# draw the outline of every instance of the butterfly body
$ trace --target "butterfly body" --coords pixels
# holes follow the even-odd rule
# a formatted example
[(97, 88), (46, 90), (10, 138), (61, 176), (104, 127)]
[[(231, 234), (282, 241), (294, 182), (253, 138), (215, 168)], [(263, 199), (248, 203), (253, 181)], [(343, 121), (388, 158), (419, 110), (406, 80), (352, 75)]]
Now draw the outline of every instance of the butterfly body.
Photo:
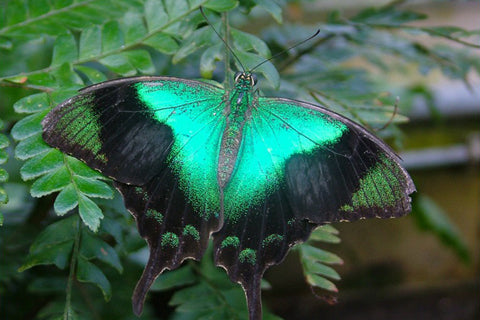
[(232, 92), (230, 96), (226, 95), (225, 108), (224, 113), (226, 117), (226, 126), (222, 135), (221, 146), (219, 153), (218, 168), (218, 181), (220, 188), (224, 188), (232, 174), (236, 164), (242, 140), (244, 124), (250, 120), (251, 112), (251, 108), (255, 107), (256, 101), (252, 95), (252, 91), (254, 83), (251, 75), (243, 73), (236, 76), (236, 89)]
[(325, 223), (373, 217), (385, 218), (401, 216), (410, 211), (410, 194), (416, 189), (407, 172), (402, 168), (396, 155), (385, 143), (354, 122), (322, 107), (290, 99), (261, 97), (254, 91), (255, 79), (251, 73), (238, 73), (235, 78), (235, 88), (230, 91), (203, 82), (170, 77), (137, 77), (109, 81), (83, 89), (79, 94), (54, 108), (43, 121), (45, 142), (82, 160), (112, 179), (124, 198), (125, 204), (135, 217), (141, 236), (147, 240), (150, 248), (150, 258), (133, 296), (134, 312), (141, 313), (146, 293), (156, 277), (166, 269), (175, 269), (187, 258), (201, 259), (209, 238), (212, 234), (216, 264), (225, 268), (231, 279), (241, 284), (246, 292), (251, 319), (259, 319), (261, 315), (260, 294), (260, 280), (266, 268), (282, 261), (291, 246), (307, 239), (313, 227)]

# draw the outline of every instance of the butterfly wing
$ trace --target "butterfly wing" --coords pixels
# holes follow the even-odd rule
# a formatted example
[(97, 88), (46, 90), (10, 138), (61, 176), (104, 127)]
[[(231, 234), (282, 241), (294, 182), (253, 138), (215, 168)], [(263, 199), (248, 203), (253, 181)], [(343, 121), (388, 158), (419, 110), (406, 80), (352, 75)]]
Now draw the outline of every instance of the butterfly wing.
[(140, 315), (146, 293), (156, 277), (165, 269), (177, 268), (185, 258), (200, 258), (206, 248), (209, 235), (220, 228), (222, 217), (216, 175), (216, 167), (221, 136), (226, 123), (222, 114), (223, 90), (205, 83), (167, 77), (137, 77), (106, 82), (83, 89), (79, 94), (56, 107), (48, 114), (43, 122), (45, 142), (82, 160), (92, 167), (113, 178), (116, 186), (123, 195), (126, 206), (135, 216), (140, 233), (148, 242), (150, 249), (150, 258), (133, 296), (134, 311)]
[(231, 279), (242, 284), (249, 301), (251, 318), (255, 318), (260, 308), (260, 280), (266, 268), (282, 261), (291, 246), (306, 239), (315, 225), (344, 220), (348, 221), (371, 217), (398, 217), (410, 211), (410, 195), (415, 189), (412, 180), (399, 163), (399, 159), (387, 145), (356, 123), (326, 109), (310, 104), (287, 99), (258, 97), (254, 102), (251, 118), (246, 123), (238, 162), (231, 180), (224, 190), (225, 198), (224, 210), (225, 218), (224, 227), (214, 235), (216, 263), (226, 269)]

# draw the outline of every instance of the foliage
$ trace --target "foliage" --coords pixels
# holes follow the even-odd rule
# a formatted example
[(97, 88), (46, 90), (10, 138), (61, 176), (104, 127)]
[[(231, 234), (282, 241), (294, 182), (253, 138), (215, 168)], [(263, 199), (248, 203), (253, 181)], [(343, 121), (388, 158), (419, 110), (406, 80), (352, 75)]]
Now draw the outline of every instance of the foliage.
[(332, 268), (328, 265), (342, 264), (344, 262), (336, 255), (313, 246), (312, 242), (339, 243), (341, 239), (337, 237), (338, 231), (330, 225), (323, 225), (313, 231), (308, 241), (298, 247), (302, 264), (302, 266), (306, 280), (309, 285), (315, 288), (323, 289), (324, 291), (336, 293), (338, 290), (334, 283), (329, 280), (339, 280), (340, 278), (339, 274)]
[[(3, 134), (0, 134), (0, 165), (6, 163), (8, 159), (8, 154), (6, 150), (10, 143), (10, 142), (7, 136)], [(8, 197), (3, 185), (8, 179), (8, 172), (4, 169), (0, 167), (0, 205), (8, 202)], [(0, 226), (4, 225), (3, 224), (3, 216), (0, 211)], [(4, 123), (0, 118), (0, 129), (3, 129)]]
[[(41, 137), (41, 121), (51, 108), (74, 94), (80, 87), (115, 77), (143, 74), (168, 74), (187, 78), (202, 77), (217, 79), (231, 79), (230, 64), (218, 63), (225, 57), (225, 48), (198, 10), (204, 6), (213, 26), (220, 32), (229, 31), (230, 45), (237, 58), (230, 58), (237, 68), (249, 69), (313, 34), (317, 27), (321, 30), (317, 37), (260, 66), (255, 70), (265, 78), (259, 88), (265, 94), (316, 101), (373, 128), (380, 128), (393, 117), (394, 124), (406, 120), (394, 111), (395, 98), (383, 92), (387, 89), (378, 75), (382, 72), (398, 72), (406, 65), (416, 65), (422, 75), (439, 68), (446, 76), (465, 80), (472, 66), (479, 73), (480, 65), (464, 47), (479, 47), (467, 42), (466, 38), (480, 33), (451, 27), (413, 27), (405, 23), (427, 17), (398, 6), (398, 1), (384, 7), (368, 8), (348, 18), (333, 10), (318, 27), (286, 23), (263, 30), (262, 38), (241, 30), (250, 23), (251, 15), (263, 12), (278, 23), (282, 22), (282, 6), (273, 1), (195, 0), (96, 0), (24, 1), (9, 1), (0, 10), (0, 47), (1, 56), (0, 73), (0, 131), (0, 216), (1, 284), (1, 296), (9, 296), (0, 314), (7, 318), (28, 317), (49, 318), (131, 318), (129, 297), (144, 261), (138, 251), (146, 244), (136, 234), (134, 224), (108, 180), (79, 161), (45, 145)], [(245, 313), (244, 297), (240, 289), (226, 280), (224, 273), (214, 268), (208, 255), (201, 264), (190, 263), (177, 270), (161, 276), (155, 286), (157, 290), (176, 289), (170, 303), (175, 309), (172, 319), (188, 319), (200, 312), (206, 317), (242, 317)], [(336, 232), (331, 226), (316, 230), (310, 241), (298, 248), (307, 282), (312, 286), (333, 292), (337, 290), (331, 280), (338, 280), (340, 276), (328, 265), (342, 262), (335, 255), (314, 247), (311, 241), (338, 242)], [(418, 34), (447, 40), (464, 46), (427, 46), (415, 38)], [(450, 243), (458, 238), (450, 229), (448, 220), (441, 223)], [(352, 67), (346, 63), (353, 58), (359, 58), (366, 62), (365, 67)], [(228, 11), (236, 27), (219, 19), (220, 13)], [(379, 133), (384, 136), (391, 136), (399, 132), (392, 126)], [(98, 294), (96, 286), (109, 304), (90, 297)], [(11, 139), (16, 140), (13, 153), (7, 148)], [(144, 311), (145, 318), (152, 316), (152, 310)], [(27, 301), (23, 308), (13, 301)]]
[[(213, 258), (212, 247), (210, 246), (200, 264), (193, 263), (189, 263), (173, 271), (160, 275), (151, 289), (153, 291), (166, 291), (171, 290), (175, 292), (170, 300), (169, 305), (175, 308), (172, 319), (248, 319), (248, 313), (244, 291), (238, 286), (232, 286), (231, 282), (223, 271), (213, 264)], [(280, 319), (267, 311), (264, 314), (264, 319)], [(262, 288), (268, 287), (268, 283), (264, 282)]]
[(413, 209), (413, 216), (422, 230), (425, 230), (433, 233), (446, 245), (452, 248), (461, 259), (465, 262), (470, 262), (470, 254), (467, 247), (455, 225), (450, 221), (447, 214), (431, 199), (428, 196), (421, 194), (414, 196), (416, 197)]

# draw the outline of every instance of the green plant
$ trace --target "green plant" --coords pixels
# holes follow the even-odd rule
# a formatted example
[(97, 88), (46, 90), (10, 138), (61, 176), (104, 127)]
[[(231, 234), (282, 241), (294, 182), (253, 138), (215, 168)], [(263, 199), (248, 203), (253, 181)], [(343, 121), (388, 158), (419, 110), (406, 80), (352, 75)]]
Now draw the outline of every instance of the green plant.
[[(66, 1), (13, 1), (2, 6), (0, 25), (0, 91), (2, 98), (0, 105), (5, 134), (0, 134), (0, 186), (0, 205), (7, 203), (7, 193), (11, 198), (9, 206), (0, 207), (0, 240), (1, 258), (0, 279), (3, 304), (0, 315), (10, 318), (87, 318), (116, 319), (131, 318), (130, 297), (134, 283), (143, 265), (132, 258), (145, 244), (136, 234), (134, 223), (107, 179), (77, 160), (49, 147), (41, 138), (41, 121), (51, 108), (74, 94), (80, 87), (115, 77), (142, 74), (166, 74), (189, 78), (202, 76), (228, 82), (231, 77), (230, 64), (217, 63), (226, 57), (224, 44), (219, 41), (198, 10), (200, 6), (208, 9), (215, 29), (230, 31), (232, 49), (246, 67), (251, 67), (313, 34), (316, 28), (289, 23), (264, 29), (262, 38), (239, 29), (253, 16), (255, 7), (268, 14), (278, 23), (282, 22), (282, 6), (272, 1), (194, 0), (171, 1), (149, 0), (122, 1), (104, 0)], [(406, 23), (427, 17), (400, 7), (401, 0), (386, 6), (366, 9), (351, 17), (346, 17), (334, 10), (320, 26), (321, 34), (314, 39), (263, 65), (257, 71), (266, 79), (259, 84), (264, 95), (279, 95), (318, 102), (344, 114), (374, 129), (382, 127), (393, 117), (393, 125), (378, 133), (384, 137), (401, 138), (395, 124), (406, 120), (394, 111), (395, 98), (381, 92), (392, 89), (373, 77), (372, 69), (393, 73), (399, 65), (416, 64), (422, 74), (438, 68), (447, 76), (464, 80), (472, 66), (478, 74), (480, 64), (464, 47), (480, 47), (463, 39), (480, 33), (451, 27), (414, 27)], [(246, 311), (243, 293), (212, 265), (209, 254), (200, 264), (192, 262), (160, 277), (153, 289), (159, 290), (176, 289), (170, 304), (176, 308), (173, 319), (197, 319), (199, 314), (221, 318), (244, 318)], [(331, 281), (340, 277), (328, 264), (341, 263), (340, 258), (312, 246), (312, 241), (339, 242), (334, 227), (322, 227), (316, 231), (309, 242), (297, 247), (307, 281), (311, 285), (334, 293), (337, 289)], [(420, 33), (464, 45), (461, 49), (451, 46), (427, 46), (406, 34)], [(363, 59), (366, 67), (353, 67), (343, 63), (355, 57)], [(143, 317), (153, 317), (153, 309), (147, 309)], [(98, 287), (106, 302), (92, 298), (99, 294)], [(16, 141), (14, 148), (7, 149), (12, 138)], [(227, 22), (226, 12), (236, 24)], [(450, 231), (450, 235), (456, 242), (459, 237)], [(16, 301), (25, 301), (21, 309)], [(387, 57), (396, 63), (386, 63)], [(265, 317), (275, 318), (268, 312)]]

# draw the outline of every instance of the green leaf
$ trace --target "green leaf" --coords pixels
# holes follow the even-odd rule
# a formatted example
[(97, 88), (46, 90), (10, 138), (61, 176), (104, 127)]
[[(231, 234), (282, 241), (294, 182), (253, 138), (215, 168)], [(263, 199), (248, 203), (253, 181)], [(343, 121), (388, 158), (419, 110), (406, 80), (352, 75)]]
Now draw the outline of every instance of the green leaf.
[(153, 74), (155, 71), (155, 69), (149, 53), (145, 50), (131, 50), (129, 51), (123, 52), (123, 55), (126, 56), (131, 65), (135, 67), (140, 73), (149, 74)]
[(447, 246), (451, 247), (460, 259), (465, 262), (469, 262), (471, 260), (471, 256), (467, 244), (456, 227), (450, 220), (447, 213), (432, 200), (432, 199), (425, 195), (419, 194), (414, 200), (413, 214), (412, 215), (415, 219), (417, 223), (422, 229), (430, 231), (434, 234)]
[(6, 150), (0, 149), (0, 165), (1, 165), (7, 162), (8, 160), (8, 154)]
[(162, 33), (155, 33), (155, 34), (144, 41), (144, 43), (161, 52), (169, 55), (173, 54), (178, 51), (179, 46), (177, 42), (170, 36), (166, 34)]
[(20, 172), (23, 180), (30, 180), (37, 177), (55, 170), (64, 164), (64, 156), (59, 150), (55, 149), (50, 149), (49, 151), (41, 154), (37, 156), (30, 159), (21, 167)]
[(78, 59), (78, 50), (76, 41), (71, 33), (67, 33), (59, 36), (56, 38), (53, 50), (53, 55), (51, 65), (51, 67), (57, 67), (65, 63), (70, 63)]
[(14, 126), (11, 131), (12, 137), (17, 140), (23, 140), (34, 135), (42, 132), (41, 122), (48, 111), (44, 111), (30, 115), (17, 122)]
[(84, 86), (82, 79), (74, 72), (72, 65), (68, 63), (65, 63), (59, 67), (54, 69), (52, 72), (55, 78), (57, 88), (66, 88), (70, 89), (75, 88), (79, 88)]
[(59, 104), (72, 97), (73, 96), (78, 94), (78, 91), (76, 87), (72, 88), (60, 88), (51, 93), (50, 92), (51, 105), (55, 105)]
[(80, 246), (80, 255), (86, 260), (97, 259), (109, 265), (114, 268), (120, 273), (124, 270), (122, 266), (119, 258), (115, 250), (108, 244), (99, 238), (87, 231), (84, 231), (82, 235)]
[(247, 52), (252, 50), (256, 52), (265, 59), (271, 56), (270, 51), (266, 43), (262, 40), (254, 35), (241, 31), (237, 29), (232, 29), (231, 31), (233, 43), (233, 46), (239, 50)]
[(34, 74), (22, 78), (26, 78), (28, 85), (29, 84), (40, 86), (49, 87), (54, 87), (56, 83), (56, 80), (51, 72), (42, 72)]
[(98, 205), (86, 196), (80, 193), (78, 199), (79, 213), (82, 220), (91, 230), (95, 232), (98, 228), (100, 224), (100, 220), (104, 217), (103, 216), (102, 212)]
[(92, 84), (102, 82), (108, 80), (104, 73), (103, 73), (98, 70), (89, 67), (83, 66), (77, 66), (79, 65), (75, 66), (75, 70), (79, 72), (88, 78), (88, 79)]
[(185, 13), (189, 11), (189, 4), (187, 0), (164, 0), (164, 7), (167, 13), (170, 20), (173, 20), (178, 18), (185, 14)]
[(0, 183), (3, 183), (7, 181), (9, 177), (9, 176), (8, 172), (5, 169), (1, 168), (0, 169)]
[(7, 50), (12, 50), (13, 47), (13, 43), (9, 39), (3, 38), (0, 37), (0, 49)]
[(73, 248), (76, 233), (78, 232), (78, 216), (72, 216), (54, 223), (46, 227), (36, 238), (31, 247), (25, 263), (20, 267), (19, 271), (23, 271), (36, 265), (43, 264), (54, 264), (61, 269), (65, 268), (68, 262), (68, 259)]
[(101, 54), (102, 46), (102, 42), (101, 31), (99, 26), (92, 26), (88, 28), (85, 28), (82, 32), (80, 36), (79, 47), (79, 60), (85, 60), (90, 59), (96, 57)]
[(78, 205), (78, 194), (73, 185), (74, 184), (70, 184), (64, 188), (58, 195), (55, 200), (54, 204), (54, 208), (55, 212), (59, 215), (63, 215), (72, 210)]
[(412, 21), (425, 19), (427, 15), (411, 11), (401, 10), (395, 7), (391, 7), (377, 8), (374, 7), (363, 10), (354, 17), (350, 20), (357, 22), (360, 22), (370, 24), (377, 24), (396, 25), (401, 24)]
[(8, 140), (7, 136), (3, 134), (0, 134), (0, 149), (4, 149), (10, 145), (10, 140)]
[(117, 21), (110, 21), (105, 24), (102, 29), (102, 52), (105, 53), (109, 52), (114, 51), (120, 48), (125, 44), (124, 40), (124, 36)]
[(338, 234), (338, 231), (329, 225), (324, 225), (319, 227), (314, 230), (309, 238), (310, 241), (317, 241), (331, 243), (339, 243), (341, 239), (334, 234)]
[(106, 198), (110, 199), (113, 198), (113, 190), (109, 185), (102, 181), (95, 179), (87, 178), (80, 176), (73, 176), (73, 180), (77, 187), (79, 191), (89, 197), (93, 197)]
[(39, 265), (46, 265), (53, 264), (60, 269), (64, 269), (68, 263), (68, 259), (72, 250), (73, 244), (73, 239), (71, 242), (67, 242), (56, 244), (50, 247), (46, 247), (41, 250), (29, 253), (26, 262), (19, 268), (19, 272), (22, 272), (32, 267)]
[(127, 55), (121, 54), (113, 54), (101, 59), (100, 62), (111, 70), (123, 76), (134, 76), (137, 72), (134, 66), (130, 62)]
[(282, 9), (278, 4), (277, 2), (268, 0), (257, 0), (257, 4), (268, 12), (275, 19), (277, 23), (281, 24), (283, 22), (282, 13)]
[(330, 264), (342, 264), (343, 260), (341, 259), (336, 255), (321, 249), (308, 245), (303, 245), (299, 247), (301, 248), (300, 249), (304, 259), (311, 261), (319, 261), (323, 263)]
[[(0, 188), (0, 204), (4, 204), (8, 203), (8, 195), (5, 190), (6, 189)], [(3, 225), (3, 215), (0, 214), (0, 222), (1, 220), (0, 226)]]
[(123, 17), (122, 22), (122, 26), (123, 32), (125, 36), (125, 43), (131, 43), (136, 42), (147, 35), (147, 30), (143, 20), (143, 16), (137, 13), (131, 12), (127, 12), (125, 16)]
[(340, 277), (338, 273), (332, 268), (323, 264), (310, 261), (306, 260), (308, 261), (304, 261), (304, 265), (303, 266), (306, 273), (311, 273), (330, 278), (334, 280), (340, 280)]
[(40, 111), (46, 110), (50, 105), (48, 95), (45, 93), (38, 93), (23, 98), (19, 100), (13, 105), (15, 112), (20, 113), (36, 113)]
[[(216, 302), (208, 298), (210, 291), (208, 287), (203, 283), (197, 285), (189, 287), (183, 290), (176, 292), (170, 300), (169, 304), (173, 306), (180, 306), (176, 311), (188, 311), (198, 309), (198, 305), (202, 303), (210, 304), (210, 306)], [(197, 300), (195, 305), (190, 304), (191, 302)], [(201, 298), (201, 301), (198, 301), (198, 298)], [(185, 304), (187, 306), (181, 306)]]
[(111, 287), (110, 283), (102, 271), (94, 264), (85, 259), (80, 256), (77, 261), (77, 271), (76, 275), (78, 281), (82, 282), (91, 283), (97, 286), (101, 291), (104, 297), (105, 301), (109, 300), (111, 296)]
[(19, 142), (15, 149), (15, 157), (21, 160), (26, 160), (33, 157), (48, 151), (52, 148), (44, 142), (40, 133), (38, 133)]
[(218, 44), (210, 47), (203, 52), (200, 62), (200, 66), (201, 74), (203, 78), (211, 79), (216, 66), (216, 62), (222, 60), (224, 55), (224, 46), (222, 42)]
[[(0, 20), (0, 34), (28, 38), (34, 38), (41, 34), (58, 35), (66, 32), (72, 29), (80, 29), (88, 25), (95, 24), (100, 24), (109, 19), (115, 19), (121, 17), (125, 12), (132, 11), (138, 11), (140, 8), (138, 1), (101, 0), (78, 1), (66, 0), (47, 1), (43, 0), (36, 0), (34, 1), (10, 1), (6, 7), (6, 11), (2, 13), (2, 20)], [(43, 14), (37, 16), (32, 14), (33, 11), (36, 14), (43, 12)]]
[(8, 137), (2, 134), (0, 134), (0, 149), (3, 149), (9, 146), (10, 142), (8, 138), (6, 138)]
[(74, 174), (83, 177), (93, 179), (106, 179), (103, 175), (87, 166), (85, 163), (73, 157), (69, 156), (67, 156), (67, 160), (68, 166), (72, 171)]
[(230, 0), (209, 0), (203, 4), (204, 7), (215, 11), (220, 12), (228, 11), (233, 9), (238, 5), (238, 1)]
[(38, 179), (32, 184), (31, 191), (31, 195), (34, 197), (41, 197), (54, 192), (61, 190), (69, 184), (71, 180), (71, 176), (69, 171), (63, 166), (45, 175)]
[(307, 274), (306, 277), (306, 281), (311, 285), (332, 292), (338, 292), (338, 290), (335, 284), (323, 277), (319, 276), (315, 274)]
[(181, 46), (175, 54), (172, 59), (172, 63), (177, 63), (189, 55), (193, 53), (201, 48), (206, 45), (213, 43), (212, 39), (214, 35), (211, 26), (205, 26), (194, 31), (188, 38), (183, 41)]
[(433, 36), (439, 36), (455, 38), (463, 37), (467, 37), (473, 35), (478, 35), (480, 34), (480, 30), (478, 30), (468, 31), (459, 27), (455, 26), (437, 26), (433, 27), (418, 28), (423, 32), (425, 32)]
[(161, 274), (156, 280), (150, 289), (160, 291), (169, 290), (173, 288), (180, 287), (195, 283), (196, 279), (195, 275), (192, 270), (189, 266), (185, 266), (175, 270)]
[(160, 30), (169, 20), (168, 16), (165, 10), (162, 0), (147, 0), (144, 5), (145, 17), (147, 24), (148, 29), (151, 34), (155, 30)]

